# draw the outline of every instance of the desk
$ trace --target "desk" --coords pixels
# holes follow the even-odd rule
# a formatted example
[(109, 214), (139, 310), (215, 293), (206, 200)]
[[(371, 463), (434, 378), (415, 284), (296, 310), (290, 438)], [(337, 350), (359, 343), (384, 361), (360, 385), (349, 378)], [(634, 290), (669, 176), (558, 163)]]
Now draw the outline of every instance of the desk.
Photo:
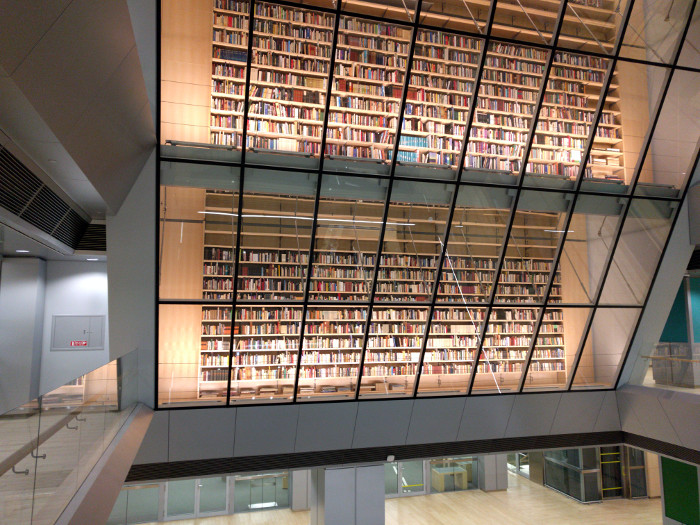
[(464, 467), (431, 467), (431, 488), (439, 492), (445, 492), (445, 479), (451, 477), (452, 477), (455, 489), (467, 489), (469, 481), (471, 481), (471, 465)]

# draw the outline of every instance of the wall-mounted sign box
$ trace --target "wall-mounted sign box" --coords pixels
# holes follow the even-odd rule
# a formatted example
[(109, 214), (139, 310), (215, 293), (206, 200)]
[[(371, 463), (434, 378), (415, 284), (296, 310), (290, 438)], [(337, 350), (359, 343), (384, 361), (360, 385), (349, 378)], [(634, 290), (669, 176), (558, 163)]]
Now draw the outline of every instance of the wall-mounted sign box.
[(79, 351), (104, 350), (104, 339), (105, 315), (90, 316), (70, 315), (54, 315), (52, 321), (51, 351)]

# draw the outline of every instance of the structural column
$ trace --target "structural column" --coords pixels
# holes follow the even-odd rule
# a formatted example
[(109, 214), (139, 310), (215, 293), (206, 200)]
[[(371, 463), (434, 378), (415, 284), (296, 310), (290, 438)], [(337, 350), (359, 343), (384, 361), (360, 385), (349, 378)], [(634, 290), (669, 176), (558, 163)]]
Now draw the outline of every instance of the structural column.
[(311, 470), (311, 483), (309, 493), (309, 500), (311, 511), (311, 525), (385, 525), (385, 504), (384, 469), (383, 465), (371, 465), (367, 466), (342, 468), (322, 468)]
[(674, 460), (669, 458), (661, 457), (660, 461), (661, 469), (661, 488), (663, 520), (663, 525), (700, 525), (700, 509), (699, 472), (697, 466)]
[(503, 454), (493, 454), (478, 456), (478, 480), (479, 488), (483, 491), (488, 491), (507, 490), (508, 486), (507, 469), (507, 455)]

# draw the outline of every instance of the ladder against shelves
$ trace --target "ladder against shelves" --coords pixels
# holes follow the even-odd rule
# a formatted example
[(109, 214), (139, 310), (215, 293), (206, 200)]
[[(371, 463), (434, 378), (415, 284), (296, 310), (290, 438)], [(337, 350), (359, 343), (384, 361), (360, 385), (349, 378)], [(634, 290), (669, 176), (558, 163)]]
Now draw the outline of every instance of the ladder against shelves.
[[(526, 173), (535, 176), (554, 175), (567, 178), (577, 177), (588, 137), (593, 136), (592, 152), (583, 176), (600, 179), (623, 180), (622, 116), (618, 106), (618, 79), (614, 76), (594, 133), (591, 129), (610, 60), (560, 51), (555, 54), (540, 113), (533, 115), (547, 60), (547, 50), (493, 41), (486, 50), (481, 40), (446, 32), (418, 29), (397, 158), (401, 162), (455, 166), (461, 150), (481, 52), (487, 52), (464, 167), (518, 173), (524, 161)], [(252, 49), (246, 147), (320, 155), (328, 78), (332, 77), (325, 155), (390, 161), (396, 136), (411, 33), (407, 27), (341, 15), (334, 72), (330, 72), (333, 15), (256, 1), (254, 41)], [(210, 143), (242, 147), (244, 89), (248, 48), (248, 2), (215, 0), (213, 12)], [(528, 131), (535, 116), (538, 120), (535, 139), (528, 159), (523, 158)], [(577, 10), (612, 15), (612, 4), (604, 6), (576, 5)], [(605, 32), (612, 30), (604, 17), (587, 21)]]

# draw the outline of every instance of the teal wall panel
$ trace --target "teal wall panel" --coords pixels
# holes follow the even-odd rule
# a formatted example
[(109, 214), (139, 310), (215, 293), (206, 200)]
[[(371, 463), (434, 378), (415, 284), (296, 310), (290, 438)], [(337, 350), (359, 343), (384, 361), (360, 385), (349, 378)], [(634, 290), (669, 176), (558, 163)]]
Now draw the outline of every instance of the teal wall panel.
[[(677, 342), (688, 343), (688, 335), (685, 300), (685, 287), (683, 281), (678, 291), (662, 334), (660, 338), (660, 342)], [(700, 322), (700, 282), (698, 282), (697, 310), (698, 322)]]
[(691, 312), (694, 342), (700, 342), (700, 277), (690, 277), (689, 282), (690, 286)]

